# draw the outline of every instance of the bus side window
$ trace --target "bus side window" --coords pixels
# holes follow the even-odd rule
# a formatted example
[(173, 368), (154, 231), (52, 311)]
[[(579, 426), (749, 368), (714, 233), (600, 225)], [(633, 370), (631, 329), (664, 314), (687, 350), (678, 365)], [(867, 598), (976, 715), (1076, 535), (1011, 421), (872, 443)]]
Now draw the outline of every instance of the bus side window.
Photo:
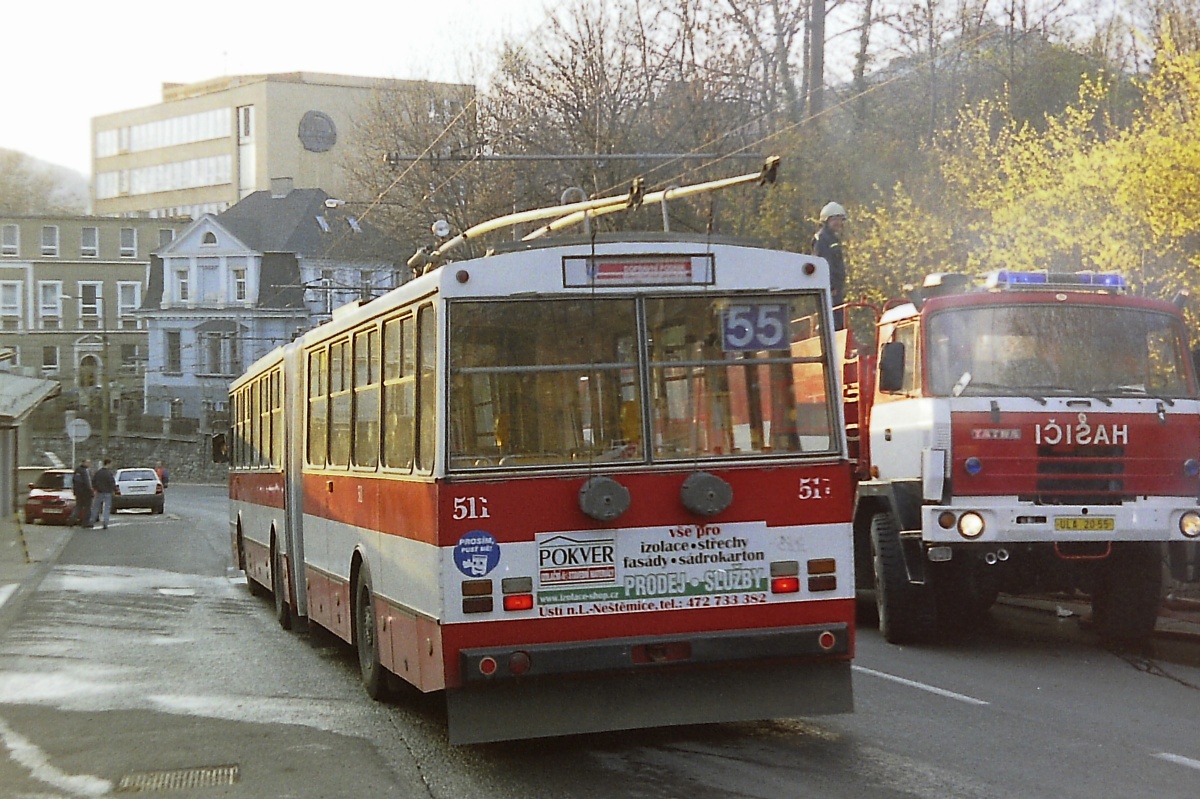
[(308, 361), (308, 376), (307, 461), (314, 466), (324, 466), (326, 462), (327, 446), (328, 394), (325, 350), (321, 349), (310, 353)]
[(422, 472), (432, 472), (434, 462), (436, 429), (436, 340), (437, 322), (433, 305), (425, 305), (419, 309), (417, 318), (419, 331), (418, 344), (420, 357), (417, 365), (418, 377), (417, 395), (419, 404), (418, 425), (417, 469)]
[(383, 465), (388, 468), (410, 471), (413, 466), (415, 410), (415, 319), (411, 316), (388, 320), (384, 326), (383, 359), (383, 402), (382, 435)]

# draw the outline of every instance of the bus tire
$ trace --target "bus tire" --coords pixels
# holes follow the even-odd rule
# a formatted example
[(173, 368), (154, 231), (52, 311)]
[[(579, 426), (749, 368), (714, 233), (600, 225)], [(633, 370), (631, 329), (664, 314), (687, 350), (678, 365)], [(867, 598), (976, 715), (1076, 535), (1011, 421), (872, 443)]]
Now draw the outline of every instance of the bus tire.
[(284, 566), (284, 560), (277, 547), (273, 545), (272, 550), (272, 577), (271, 577), (275, 616), (281, 628), (285, 630), (292, 630), (293, 622), (290, 603), (285, 595), (285, 582), (282, 578)]
[(386, 672), (380, 661), (378, 636), (372, 584), (368, 567), (364, 562), (359, 569), (355, 583), (354, 618), (353, 638), (359, 661), (361, 678), (367, 694), (373, 699), (381, 700), (386, 697), (388, 684)]
[(874, 514), (871, 521), (871, 547), (876, 599), (880, 631), (888, 642), (895, 644), (913, 643), (931, 639), (936, 632), (936, 619), (933, 598), (925, 586), (912, 584), (909, 580), (901, 546), (898, 525), (892, 513), (883, 512)]
[(1153, 634), (1157, 621), (1161, 597), (1162, 563), (1160, 544), (1155, 543), (1133, 542), (1118, 542), (1113, 544), (1109, 557), (1100, 565), (1092, 598), (1093, 621), (1102, 644), (1119, 647), (1137, 647), (1143, 645)]

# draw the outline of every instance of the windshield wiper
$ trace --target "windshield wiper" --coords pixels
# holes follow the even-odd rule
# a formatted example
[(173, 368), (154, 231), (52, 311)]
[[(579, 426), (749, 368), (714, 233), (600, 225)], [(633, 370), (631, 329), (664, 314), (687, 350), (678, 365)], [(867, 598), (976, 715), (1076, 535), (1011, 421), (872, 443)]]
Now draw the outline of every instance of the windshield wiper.
[(1018, 396), (1032, 399), (1043, 405), (1047, 404), (1046, 398), (1029, 390), (1043, 387), (1018, 387), (979, 381), (971, 381), (969, 373), (965, 373), (955, 386), (952, 392), (954, 396), (962, 396), (968, 387), (975, 389), (981, 389), (987, 392), (994, 392), (1006, 396)]
[(1128, 385), (1096, 387), (1090, 391), (1098, 394), (1102, 393), (1108, 396), (1126, 396), (1143, 397), (1158, 400), (1170, 407), (1174, 406), (1176, 398), (1158, 394), (1151, 393), (1142, 385), (1126, 384)]
[(1022, 388), (1028, 390), (1053, 392), (1052, 396), (1069, 396), (1082, 397), (1096, 400), (1107, 406), (1111, 406), (1112, 402), (1111, 398), (1095, 392), (1095, 388), (1084, 391), (1071, 387), (1067, 387), (1049, 384), (1041, 384), (1031, 386), (1023, 386)]

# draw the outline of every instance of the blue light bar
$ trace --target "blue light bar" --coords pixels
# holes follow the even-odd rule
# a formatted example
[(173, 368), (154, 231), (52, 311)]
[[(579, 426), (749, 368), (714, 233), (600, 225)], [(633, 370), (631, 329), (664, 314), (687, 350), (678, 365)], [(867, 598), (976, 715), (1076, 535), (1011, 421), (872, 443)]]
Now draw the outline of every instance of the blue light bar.
[(986, 275), (986, 287), (990, 289), (1051, 287), (1067, 290), (1101, 290), (1124, 291), (1128, 288), (1125, 279), (1119, 273), (1100, 273), (1083, 271), (1074, 273), (1039, 271), (1029, 271), (997, 270)]

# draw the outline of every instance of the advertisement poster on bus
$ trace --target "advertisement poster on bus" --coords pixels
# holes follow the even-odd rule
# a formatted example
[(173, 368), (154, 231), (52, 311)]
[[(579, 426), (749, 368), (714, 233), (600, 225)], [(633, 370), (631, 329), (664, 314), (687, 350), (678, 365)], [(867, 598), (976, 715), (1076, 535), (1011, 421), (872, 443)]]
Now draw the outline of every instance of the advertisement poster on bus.
[[(780, 537), (769, 533), (764, 522), (688, 525), (605, 531), (549, 533), (536, 536), (537, 575), (536, 579), (539, 616), (556, 616), (665, 610), (766, 603), (770, 597), (770, 562), (781, 558), (767, 553), (766, 541)], [(796, 552), (783, 557), (794, 560), (802, 546), (796, 538)]]

